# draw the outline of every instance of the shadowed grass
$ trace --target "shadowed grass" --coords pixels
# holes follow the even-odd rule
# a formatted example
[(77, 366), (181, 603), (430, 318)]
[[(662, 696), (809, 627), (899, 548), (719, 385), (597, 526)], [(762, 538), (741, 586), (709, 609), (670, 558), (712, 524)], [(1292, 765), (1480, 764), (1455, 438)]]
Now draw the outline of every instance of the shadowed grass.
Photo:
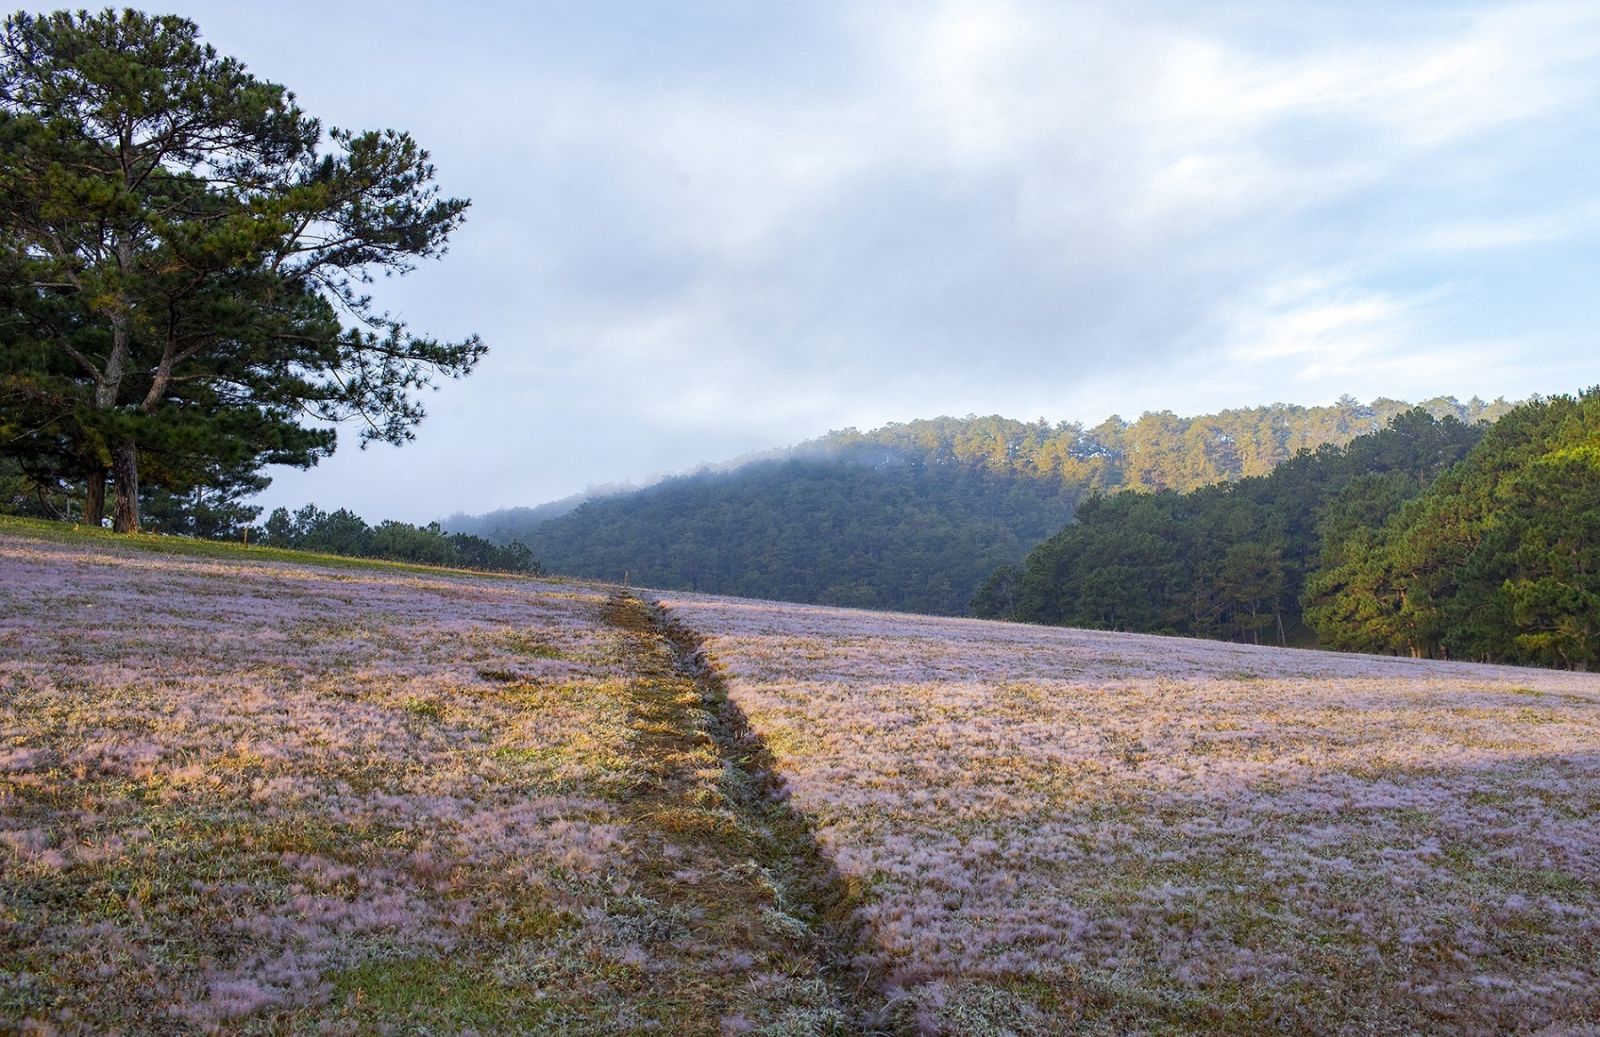
[[(847, 897), (805, 818), (789, 808), (765, 747), (749, 728), (704, 657), (694, 633), (671, 623), (657, 608), (622, 592), (607, 604), (607, 621), (627, 634), (633, 670), (630, 751), (638, 778), (623, 807), (632, 840), (642, 848), (636, 880), (644, 896), (692, 920), (697, 955), (720, 955), (789, 979), (755, 999), (742, 992), (729, 975), (710, 975), (693, 995), (714, 1005), (721, 1018), (759, 1033), (850, 1034), (877, 1032), (856, 993), (863, 985), (850, 974), (845, 958), (854, 940)], [(716, 1017), (698, 1021), (685, 1017), (674, 1032), (716, 1034), (723, 1028)]]

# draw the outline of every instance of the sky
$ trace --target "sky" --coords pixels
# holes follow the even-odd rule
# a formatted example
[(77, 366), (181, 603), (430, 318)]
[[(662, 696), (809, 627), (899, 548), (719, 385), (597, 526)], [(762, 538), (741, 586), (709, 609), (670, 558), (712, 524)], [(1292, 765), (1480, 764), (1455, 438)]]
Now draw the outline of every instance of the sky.
[(260, 77), (284, 84), (327, 126), (407, 129), (432, 153), (444, 193), (473, 200), (445, 258), (375, 287), (380, 303), (436, 338), (481, 334), (491, 351), (474, 373), (425, 396), (429, 414), (407, 446), (358, 448), (352, 427), (335, 455), (308, 472), (280, 468), (260, 504), (352, 508), (368, 518), (418, 521), (543, 501), (809, 439), (832, 429), (965, 413), (1089, 422), (1169, 408), (1183, 415), (1264, 403), (1573, 392), (1600, 379), (1600, 3), (1458, 3), (834, 2), (216, 3), (169, 4)]

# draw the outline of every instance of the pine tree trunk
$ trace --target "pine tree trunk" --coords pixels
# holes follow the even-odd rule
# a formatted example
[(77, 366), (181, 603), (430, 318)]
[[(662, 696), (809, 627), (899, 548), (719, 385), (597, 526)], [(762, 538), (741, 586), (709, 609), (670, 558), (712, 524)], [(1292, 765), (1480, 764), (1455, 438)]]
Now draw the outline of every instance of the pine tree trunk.
[(113, 529), (117, 532), (136, 532), (140, 530), (137, 449), (133, 439), (123, 439), (113, 447), (113, 478), (115, 486), (115, 503), (113, 517)]
[(104, 515), (105, 505), (106, 475), (104, 469), (96, 469), (87, 476), (82, 518), (82, 523), (95, 527), (101, 526)]
[[(113, 529), (118, 532), (139, 531), (137, 453), (133, 439), (124, 439), (113, 445), (111, 473), (115, 492), (113, 515)], [(113, 347), (95, 390), (95, 407), (102, 411), (110, 411), (116, 407), (130, 350), (130, 322), (126, 309), (111, 318)], [(132, 270), (132, 253), (125, 245), (118, 244), (119, 263), (124, 270)], [(101, 511), (104, 507), (104, 473), (101, 473)]]

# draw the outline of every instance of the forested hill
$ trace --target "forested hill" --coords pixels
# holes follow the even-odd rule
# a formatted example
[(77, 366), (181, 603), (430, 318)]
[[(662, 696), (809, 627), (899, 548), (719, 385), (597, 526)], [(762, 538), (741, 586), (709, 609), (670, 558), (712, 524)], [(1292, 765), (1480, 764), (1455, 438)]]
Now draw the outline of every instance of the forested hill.
[(1415, 411), (1396, 417), (1383, 431), (1300, 455), (1266, 475), (1190, 491), (1115, 495), (1086, 502), (1073, 522), (1032, 551), (1022, 569), (1002, 566), (985, 584), (972, 603), (974, 615), (1072, 626), (1309, 644), (1300, 606), (1308, 574), (1316, 568), (1323, 535), (1330, 522), (1364, 526), (1423, 492), (1440, 474), (1467, 456), (1486, 428)]
[[(1115, 417), (1091, 428), (1077, 422), (1023, 422), (997, 417), (940, 418), (893, 424), (866, 433), (848, 428), (736, 469), (690, 473), (639, 490), (596, 497), (573, 509), (518, 509), (448, 520), (448, 528), (501, 541), (522, 540), (552, 572), (653, 586), (786, 600), (949, 614), (961, 614), (984, 579), (1000, 565), (1014, 564), (1069, 520), (1077, 503), (1093, 492), (1125, 488), (1182, 491), (1268, 472), (1300, 450), (1341, 443), (1380, 428), (1415, 405), (1385, 398), (1364, 404), (1347, 397), (1330, 406), (1305, 407), (1277, 404), (1188, 418), (1157, 411), (1130, 423)], [(1431, 414), (1472, 422), (1496, 419), (1510, 404), (1440, 398), (1419, 404)]]

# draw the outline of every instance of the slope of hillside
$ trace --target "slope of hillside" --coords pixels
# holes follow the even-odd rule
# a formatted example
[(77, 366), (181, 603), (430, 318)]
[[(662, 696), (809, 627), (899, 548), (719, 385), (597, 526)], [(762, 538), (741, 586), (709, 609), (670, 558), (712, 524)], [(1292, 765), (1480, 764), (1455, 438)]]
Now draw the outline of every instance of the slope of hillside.
[(0, 521), (0, 1030), (25, 1033), (934, 1034), (1578, 1034), (1600, 1020), (1600, 677), (670, 594), (659, 607), (615, 588), (364, 563), (310, 564), (288, 555), (157, 538), (125, 540)]
[(666, 594), (671, 615), (702, 632), (734, 700), (766, 739), (777, 767), (858, 901), (858, 965), (893, 999), (903, 1025), (928, 1034), (1581, 1034), (1600, 1023), (1600, 677), (1330, 653)]
[(237, 1033), (722, 1034), (725, 1021), (806, 1032), (846, 1014), (826, 971), (805, 832), (743, 767), (672, 643), (654, 629), (644, 606), (596, 587), (373, 565), (262, 562), (260, 553), (160, 538), (121, 541), (0, 522), (0, 1033)]
[[(943, 418), (836, 432), (779, 456), (676, 477), (633, 492), (610, 493), (577, 506), (503, 511), (476, 518), (452, 517), (448, 528), (492, 538), (527, 542), (543, 565), (554, 572), (705, 592), (941, 614), (963, 614), (980, 584), (999, 566), (1018, 563), (1031, 548), (1066, 524), (1078, 502), (1092, 492), (1122, 488), (1184, 490), (1266, 473), (1304, 448), (1343, 443), (1381, 427), (1412, 405), (1384, 398), (1365, 405), (1348, 398), (1326, 407), (1274, 405), (1182, 419), (1167, 411), (1147, 414), (1132, 423), (1113, 418), (1091, 429), (1077, 423), (1022, 422), (996, 417)], [(1494, 420), (1508, 405), (1440, 398), (1422, 404), (1431, 414), (1469, 421)]]
[(1012, 561), (1069, 519), (1079, 490), (1056, 482), (1024, 479), (985, 471), (901, 463), (865, 464), (796, 459), (759, 463), (735, 472), (670, 481), (635, 495), (591, 502), (568, 516), (535, 528), (529, 541), (541, 563), (552, 570), (612, 580), (761, 597), (776, 595), (819, 603), (961, 614), (977, 584), (998, 566)]
[(997, 570), (974, 599), (971, 612), (978, 616), (1083, 627), (1311, 645), (1316, 641), (1303, 624), (1300, 601), (1325, 546), (1323, 533), (1330, 515), (1367, 521), (1378, 505), (1395, 508), (1424, 492), (1440, 474), (1465, 458), (1490, 427), (1436, 418), (1417, 410), (1395, 418), (1385, 429), (1357, 438), (1344, 447), (1325, 446), (1287, 461), (1268, 474), (1182, 493), (1121, 493), (1087, 502), (1070, 524), (1031, 552), (1023, 568)]

